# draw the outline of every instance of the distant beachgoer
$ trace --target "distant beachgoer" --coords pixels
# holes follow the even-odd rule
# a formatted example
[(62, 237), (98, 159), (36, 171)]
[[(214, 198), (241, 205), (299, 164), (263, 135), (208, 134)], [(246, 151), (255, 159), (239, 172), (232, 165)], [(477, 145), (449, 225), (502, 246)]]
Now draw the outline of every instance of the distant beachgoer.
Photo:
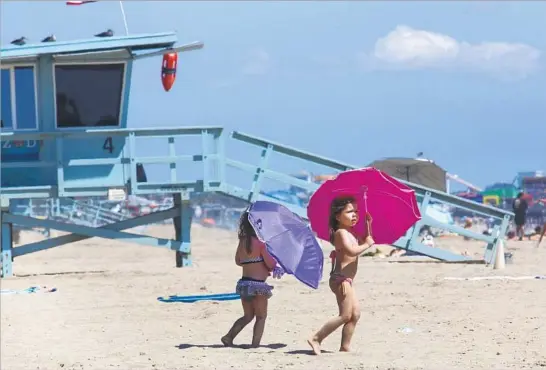
[(527, 209), (528, 209), (528, 205), (527, 201), (523, 197), (524, 193), (520, 192), (517, 196), (513, 203), (513, 211), (515, 215), (516, 234), (519, 239), (519, 242), (523, 240)]
[[(464, 224), (463, 228), (466, 229), (471, 229), (473, 226), (473, 219), (469, 217), (465, 217), (463, 218)], [(464, 236), (463, 239), (467, 241), (471, 239), (467, 236)]]
[(254, 230), (248, 219), (248, 211), (242, 214), (239, 225), (239, 241), (235, 257), (235, 263), (242, 268), (242, 278), (237, 282), (236, 291), (240, 296), (243, 309), (243, 316), (237, 319), (227, 334), (220, 339), (225, 346), (232, 346), (235, 338), (254, 318), (256, 319), (253, 331), (252, 347), (259, 347), (264, 330), (267, 315), (268, 299), (272, 296), (272, 292), (273, 287), (267, 284), (266, 280), (272, 271), (274, 277), (279, 277), (277, 274), (277, 262), (268, 252), (264, 243), (258, 239)]
[(426, 235), (421, 241), (422, 244), (426, 246), (428, 246), (434, 248), (435, 246), (435, 244), (433, 236), (429, 234), (430, 235)]
[(194, 216), (196, 219), (200, 219), (203, 213), (203, 212), (202, 208), (198, 205), (196, 205), (194, 209)]
[(542, 228), (539, 239), (536, 246), (537, 248), (539, 247), (541, 242), (543, 238), (546, 233), (546, 221), (545, 221), (542, 227)]
[[(358, 258), (363, 252), (374, 245), (374, 241), (371, 236), (355, 236), (351, 231), (358, 221), (358, 209), (354, 197), (339, 197), (332, 202), (330, 213), (330, 228), (331, 232), (330, 241), (336, 249), (332, 253), (332, 270), (330, 274), (329, 284), (331, 291), (335, 294), (339, 310), (339, 315), (328, 320), (319, 331), (314, 334), (308, 341), (315, 355), (322, 353), (320, 347), (323, 340), (337, 329), (343, 325), (340, 351), (345, 352), (350, 351), (350, 342), (360, 315), (359, 303), (352, 284), (358, 269)], [(371, 216), (367, 214), (368, 229), (371, 230)]]

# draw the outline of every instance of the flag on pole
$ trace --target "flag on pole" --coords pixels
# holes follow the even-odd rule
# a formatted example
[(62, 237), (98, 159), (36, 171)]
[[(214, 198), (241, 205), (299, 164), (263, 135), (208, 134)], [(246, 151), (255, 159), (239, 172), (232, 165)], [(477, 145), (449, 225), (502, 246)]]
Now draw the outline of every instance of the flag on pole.
[(93, 1), (89, 0), (87, 1), (68, 1), (67, 0), (66, 5), (84, 5), (84, 4), (97, 2), (97, 0)]
[[(98, 0), (85, 0), (81, 1), (73, 0), (69, 0), (71, 1), (66, 1), (66, 5), (72, 6), (79, 5), (83, 5), (85, 4), (98, 2)], [(122, 15), (123, 20), (126, 34), (127, 35), (129, 34), (126, 17), (122, 1), (120, 0), (119, 2), (120, 8)]]

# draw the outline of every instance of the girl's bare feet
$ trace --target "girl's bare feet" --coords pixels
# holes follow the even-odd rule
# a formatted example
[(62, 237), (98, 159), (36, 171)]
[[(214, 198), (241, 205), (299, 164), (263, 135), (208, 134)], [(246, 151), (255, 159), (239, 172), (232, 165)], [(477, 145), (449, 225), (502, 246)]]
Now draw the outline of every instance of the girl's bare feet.
[(321, 355), (320, 342), (314, 338), (312, 338), (307, 340), (308, 344), (311, 346), (312, 350), (315, 355)]
[(229, 347), (233, 345), (233, 341), (230, 337), (226, 335), (227, 336), (225, 336), (221, 338), (221, 342), (222, 342), (224, 346)]

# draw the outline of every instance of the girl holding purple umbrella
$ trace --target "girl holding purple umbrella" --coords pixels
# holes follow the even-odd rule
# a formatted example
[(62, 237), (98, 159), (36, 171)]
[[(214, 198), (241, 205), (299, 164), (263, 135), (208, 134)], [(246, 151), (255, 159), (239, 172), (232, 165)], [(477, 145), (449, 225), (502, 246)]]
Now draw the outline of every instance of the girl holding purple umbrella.
[(267, 314), (268, 300), (272, 295), (271, 290), (274, 288), (266, 283), (266, 279), (273, 273), (273, 277), (280, 277), (280, 271), (277, 267), (277, 262), (269, 253), (264, 243), (259, 240), (254, 229), (249, 221), (249, 211), (243, 213), (240, 220), (238, 236), (239, 241), (235, 257), (235, 263), (242, 268), (242, 276), (237, 283), (236, 288), (236, 293), (240, 295), (243, 309), (243, 315), (233, 325), (227, 334), (220, 339), (225, 346), (232, 346), (235, 338), (249, 323), (256, 319), (253, 331), (252, 347), (259, 347), (264, 330)]
[(340, 351), (345, 352), (350, 351), (350, 342), (360, 315), (359, 303), (352, 285), (358, 269), (358, 257), (366, 250), (374, 246), (374, 241), (371, 235), (371, 216), (366, 213), (366, 220), (369, 234), (365, 237), (356, 237), (353, 230), (359, 219), (357, 203), (353, 197), (341, 197), (334, 199), (331, 203), (329, 223), (330, 227), (330, 241), (335, 247), (332, 257), (332, 271), (330, 275), (329, 285), (336, 298), (339, 310), (339, 314), (325, 323), (323, 327), (307, 341), (316, 355), (321, 353), (320, 347), (323, 340), (341, 326), (343, 325)]

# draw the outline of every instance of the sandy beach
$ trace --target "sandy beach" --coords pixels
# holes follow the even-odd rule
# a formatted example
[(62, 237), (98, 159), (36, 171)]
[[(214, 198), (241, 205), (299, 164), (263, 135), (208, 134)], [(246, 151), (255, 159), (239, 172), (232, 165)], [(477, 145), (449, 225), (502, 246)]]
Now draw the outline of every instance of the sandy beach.
[[(157, 300), (159, 296), (204, 294), (233, 292), (241, 270), (232, 262), (237, 239), (234, 232), (196, 226), (192, 228), (194, 267), (178, 269), (174, 267), (174, 251), (97, 239), (92, 239), (17, 258), (14, 265), (15, 277), (1, 280), (2, 289), (25, 289), (35, 285), (56, 288), (55, 293), (1, 294), (1, 369), (300, 369), (537, 369), (546, 367), (546, 280), (446, 280), (445, 277), (513, 276), (546, 275), (546, 243), (538, 251), (532, 242), (509, 241), (505, 247), (513, 254), (513, 262), (500, 271), (479, 264), (401, 263), (413, 258), (362, 258), (355, 286), (362, 306), (362, 316), (353, 339), (353, 353), (338, 353), (340, 332), (336, 332), (323, 343), (324, 354), (312, 357), (305, 340), (328, 318), (337, 313), (335, 300), (327, 285), (330, 248), (325, 244), (325, 261), (323, 282), (318, 290), (311, 290), (289, 275), (269, 282), (275, 287), (261, 349), (224, 348), (219, 341), (241, 313), (240, 301), (184, 303), (164, 303)], [(477, 255), (483, 254), (483, 243), (450, 237), (436, 239), (437, 246)], [(169, 225), (149, 227), (145, 233), (172, 238), (174, 229)], [(251, 325), (234, 341), (241, 346), (251, 341)], [(23, 242), (30, 242), (37, 234), (27, 232), (22, 236)]]

